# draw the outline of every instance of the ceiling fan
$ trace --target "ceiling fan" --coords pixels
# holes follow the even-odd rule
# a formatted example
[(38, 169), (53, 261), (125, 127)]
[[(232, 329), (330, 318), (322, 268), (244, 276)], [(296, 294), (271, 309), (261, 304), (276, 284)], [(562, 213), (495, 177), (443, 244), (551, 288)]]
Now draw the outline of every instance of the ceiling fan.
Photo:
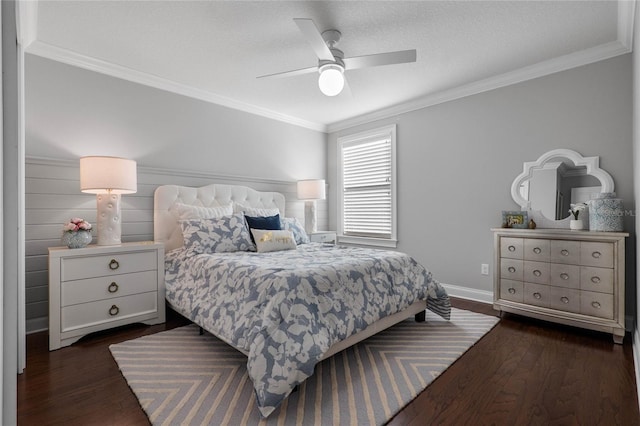
[(335, 47), (340, 40), (341, 34), (338, 30), (330, 29), (321, 33), (311, 19), (295, 18), (294, 21), (309, 43), (320, 61), (317, 66), (261, 76), (257, 78), (275, 78), (295, 76), (315, 72), (320, 72), (318, 83), (322, 93), (328, 96), (336, 96), (343, 90), (345, 83), (344, 71), (361, 68), (394, 64), (416, 62), (416, 49), (345, 58), (343, 52)]

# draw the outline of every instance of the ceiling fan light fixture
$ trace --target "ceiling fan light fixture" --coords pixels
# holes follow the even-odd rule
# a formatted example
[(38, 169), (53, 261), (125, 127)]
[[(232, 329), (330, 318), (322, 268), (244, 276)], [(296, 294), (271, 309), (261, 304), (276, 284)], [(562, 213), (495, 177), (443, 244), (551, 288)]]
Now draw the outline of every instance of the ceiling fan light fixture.
[(343, 90), (345, 82), (344, 75), (344, 67), (338, 64), (324, 64), (319, 69), (319, 74), (318, 84), (322, 93), (327, 96), (336, 96)]

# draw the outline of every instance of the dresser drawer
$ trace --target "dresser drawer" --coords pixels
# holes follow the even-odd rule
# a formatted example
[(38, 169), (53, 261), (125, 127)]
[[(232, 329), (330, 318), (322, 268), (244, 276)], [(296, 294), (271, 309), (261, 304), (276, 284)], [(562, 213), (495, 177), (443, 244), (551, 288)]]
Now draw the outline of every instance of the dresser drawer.
[(542, 239), (524, 239), (524, 259), (527, 260), (547, 262), (550, 260), (550, 241)]
[(550, 266), (550, 284), (554, 286), (579, 289), (580, 287), (580, 267), (576, 265), (560, 264), (551, 263)]
[(157, 290), (157, 273), (155, 270), (121, 275), (115, 275), (107, 277), (101, 277), (70, 281), (61, 283), (61, 306), (67, 306), (82, 303), (131, 295), (131, 294), (144, 293)]
[(581, 258), (580, 264), (584, 266), (591, 266), (609, 268), (613, 268), (613, 244), (609, 243), (589, 242), (581, 242)]
[(550, 281), (550, 264), (545, 262), (524, 261), (524, 274), (523, 281), (544, 284), (548, 284)]
[(523, 301), (523, 281), (516, 281), (512, 280), (502, 279), (500, 282), (500, 298), (506, 300), (522, 303)]
[(551, 257), (550, 255), (551, 262), (557, 263), (572, 264), (576, 265), (580, 264), (580, 242), (575, 241), (553, 240), (551, 243)]
[(67, 332), (75, 329), (88, 327), (124, 319), (135, 316), (153, 313), (158, 310), (157, 301), (157, 292), (145, 293), (122, 297), (63, 307), (61, 310), (61, 332)]
[(584, 266), (580, 268), (580, 287), (582, 290), (593, 291), (603, 293), (613, 294), (614, 284), (614, 269), (590, 267)]
[(501, 257), (505, 258), (516, 259), (523, 259), (523, 238), (513, 238), (505, 237), (500, 239), (500, 243)]
[(557, 287), (550, 287), (548, 292), (549, 296), (549, 308), (556, 309), (561, 311), (579, 313), (581, 310), (581, 295), (580, 290)]
[(523, 260), (507, 259), (501, 259), (501, 277), (505, 279), (516, 280), (523, 281)]
[(599, 293), (595, 292), (583, 291), (581, 295), (581, 314), (603, 318), (612, 319), (614, 314), (614, 300), (612, 294)]
[(157, 270), (157, 252), (155, 251), (147, 251), (123, 253), (118, 253), (107, 255), (65, 258), (61, 259), (61, 281), (66, 281), (136, 272), (153, 270)]
[(543, 307), (548, 307), (550, 302), (549, 286), (545, 285), (531, 283), (525, 282), (524, 285), (523, 296), (523, 300), (525, 304)]

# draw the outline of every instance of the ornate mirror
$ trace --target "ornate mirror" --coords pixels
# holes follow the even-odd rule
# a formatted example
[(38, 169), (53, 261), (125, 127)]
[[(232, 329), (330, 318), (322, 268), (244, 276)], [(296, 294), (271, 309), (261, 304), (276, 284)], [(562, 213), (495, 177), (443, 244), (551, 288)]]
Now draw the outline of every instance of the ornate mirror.
[(571, 204), (586, 202), (592, 198), (594, 194), (614, 191), (614, 183), (612, 177), (605, 171), (599, 168), (599, 157), (584, 157), (575, 151), (566, 149), (556, 149), (543, 154), (537, 161), (524, 163), (523, 173), (516, 177), (511, 187), (512, 198), (524, 210), (528, 210), (530, 218), (534, 219), (539, 227), (548, 228), (566, 228), (570, 219), (569, 209)]

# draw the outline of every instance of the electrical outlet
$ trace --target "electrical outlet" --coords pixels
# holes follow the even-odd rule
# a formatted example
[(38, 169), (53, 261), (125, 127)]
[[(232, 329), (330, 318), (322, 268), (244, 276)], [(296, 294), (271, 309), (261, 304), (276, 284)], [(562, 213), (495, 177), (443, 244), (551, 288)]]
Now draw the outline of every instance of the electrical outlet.
[(489, 265), (487, 264), (481, 264), (481, 274), (484, 275), (489, 275)]

